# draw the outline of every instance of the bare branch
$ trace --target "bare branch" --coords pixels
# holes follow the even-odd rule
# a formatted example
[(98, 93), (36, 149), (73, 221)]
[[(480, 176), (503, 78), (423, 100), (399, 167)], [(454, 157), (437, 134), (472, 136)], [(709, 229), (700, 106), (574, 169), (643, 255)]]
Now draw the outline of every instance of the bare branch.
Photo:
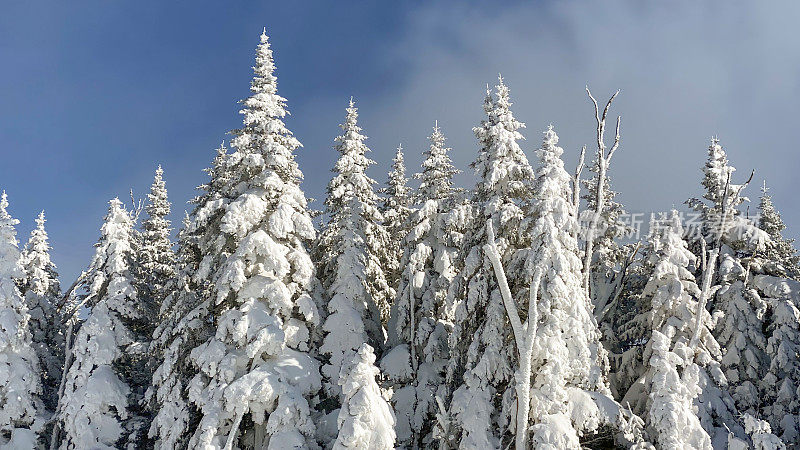
[(618, 116), (616, 124), (615, 139), (614, 143), (612, 147), (608, 153), (606, 160), (607, 164), (609, 163), (614, 153), (617, 149), (619, 145), (620, 141), (620, 128), (621, 116)]

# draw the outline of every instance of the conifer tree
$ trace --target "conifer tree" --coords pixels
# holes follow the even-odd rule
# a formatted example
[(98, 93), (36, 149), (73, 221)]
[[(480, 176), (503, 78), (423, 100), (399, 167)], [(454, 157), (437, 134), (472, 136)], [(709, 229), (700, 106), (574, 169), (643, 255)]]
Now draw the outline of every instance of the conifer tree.
[(220, 233), (203, 236), (199, 243), (204, 252), (194, 279), (208, 278), (212, 284), (207, 301), (213, 334), (191, 351), (190, 358), (199, 371), (188, 385), (189, 399), (198, 410), (200, 417), (189, 443), (190, 448), (239, 448), (244, 445), (256, 448), (272, 447), (295, 448), (313, 446), (314, 427), (309, 400), (318, 393), (321, 382), (312, 344), (320, 319), (318, 304), (312, 296), (317, 282), (307, 248), (316, 235), (300, 184), (303, 176), (295, 160), (295, 152), (301, 145), (282, 122), (287, 113), (286, 100), (278, 95), (273, 56), (265, 31), (257, 50), (250, 97), (243, 101), (243, 127), (235, 131), (232, 147), (236, 150), (225, 158), (227, 185), (229, 189), (216, 207), (209, 205), (209, 228), (218, 227)]
[(24, 273), (21, 265), (15, 226), (20, 222), (9, 215), (7, 209), (9, 204), (4, 190), (0, 196), (0, 315), (2, 322), (0, 329), (0, 446), (11, 448), (34, 448), (44, 412), (38, 397), (41, 392), (38, 358), (31, 341), (31, 335), (28, 329), (30, 318), (26, 305), (17, 288), (15, 279), (23, 278)]
[(137, 290), (142, 300), (150, 304), (153, 311), (158, 311), (166, 295), (166, 285), (175, 275), (175, 257), (170, 238), (171, 224), (167, 217), (171, 211), (171, 205), (168, 200), (166, 187), (163, 178), (163, 170), (159, 164), (155, 174), (148, 196), (148, 201), (144, 209), (148, 216), (142, 223), (141, 228), (140, 244), (137, 253)]
[(168, 293), (160, 307), (159, 324), (154, 332), (150, 348), (160, 363), (154, 370), (152, 384), (147, 396), (155, 415), (148, 434), (157, 449), (186, 448), (191, 435), (188, 431), (190, 424), (199, 422), (200, 411), (189, 402), (187, 387), (198, 371), (189, 357), (189, 352), (207, 339), (213, 332), (206, 318), (209, 312), (210, 286), (206, 274), (198, 274), (202, 260), (206, 261), (205, 268), (217, 265), (213, 256), (221, 257), (217, 253), (220, 219), (229, 200), (227, 196), (229, 175), (226, 169), (227, 150), (223, 144), (218, 148), (211, 168), (205, 170), (211, 180), (197, 188), (203, 193), (190, 201), (196, 206), (184, 219), (183, 226), (178, 235), (175, 276), (167, 286)]
[(408, 219), (412, 212), (411, 205), (412, 194), (411, 189), (407, 185), (406, 170), (402, 145), (398, 147), (389, 172), (386, 187), (380, 191), (383, 196), (382, 204), (380, 209), (384, 219), (384, 223), (389, 241), (387, 251), (384, 252), (387, 258), (383, 265), (383, 271), (388, 284), (392, 289), (397, 289), (401, 271), (400, 262), (401, 253), (397, 249), (401, 248), (409, 227)]
[[(651, 231), (645, 257), (651, 270), (649, 279), (637, 299), (637, 314), (621, 328), (622, 339), (628, 349), (623, 353), (620, 368), (618, 388), (624, 393), (621, 403), (630, 405), (635, 413), (646, 419), (647, 425), (660, 447), (671, 449), (674, 442), (681, 442), (685, 445), (702, 447), (711, 445), (711, 437), (717, 442), (730, 431), (742, 436), (742, 429), (736, 419), (737, 411), (727, 390), (727, 381), (720, 368), (722, 353), (719, 344), (713, 336), (714, 320), (707, 310), (699, 305), (702, 293), (691, 271), (698, 262), (683, 238), (683, 229), (677, 210), (663, 216), (656, 220), (651, 220)], [(696, 333), (697, 342), (692, 341)]]
[(338, 383), (342, 389), (344, 401), (338, 417), (339, 434), (333, 446), (334, 450), (356, 449), (361, 450), (390, 450), (395, 448), (394, 414), (388, 403), (383, 397), (376, 381), (379, 371), (374, 365), (375, 356), (372, 348), (366, 343), (361, 345), (357, 352), (350, 355), (348, 360), (342, 366)]
[(49, 411), (55, 411), (58, 399), (58, 390), (64, 362), (64, 337), (61, 316), (57, 308), (61, 297), (60, 286), (55, 264), (51, 261), (50, 252), (51, 248), (45, 226), (45, 216), (43, 210), (36, 219), (36, 225), (22, 253), (21, 259), (25, 276), (20, 291), (24, 298), (30, 314), (29, 329), (31, 333), (33, 345), (37, 353), (41, 370), (42, 398), (45, 408)]
[(458, 172), (453, 166), (448, 153), (451, 149), (444, 146), (445, 138), (437, 124), (429, 138), (431, 147), (425, 151), (422, 172), (414, 175), (420, 182), (420, 188), (416, 197), (419, 206), (410, 217), (411, 227), (405, 241), (398, 294), (392, 307), (388, 330), (390, 351), (384, 358), (381, 364), (383, 371), (393, 385), (394, 393), (392, 400), (397, 418), (397, 432), (399, 444), (409, 448), (432, 443), (438, 409), (436, 397), (443, 401), (448, 397), (444, 378), (449, 356), (447, 337), (453, 326), (447, 318), (446, 294), (454, 277), (461, 237), (454, 225), (451, 212), (455, 206), (459, 192), (453, 185), (453, 176)]
[[(524, 216), (522, 206), (531, 196), (530, 181), (533, 177), (533, 170), (518, 143), (523, 137), (519, 131), (524, 125), (513, 117), (508, 87), (500, 79), (494, 93), (487, 89), (484, 110), (487, 116), (474, 131), (480, 145), (478, 157), (472, 165), (478, 179), (473, 195), (471, 225), (467, 233), (458, 274), (448, 295), (454, 315), (454, 330), (450, 338), (451, 362), (448, 371), (448, 380), (453, 390), (453, 398), (450, 410), (455, 422), (456, 441), (466, 448), (495, 448), (500, 446), (500, 436), (496, 435), (491, 423), (507, 423), (513, 388), (511, 384), (514, 371), (514, 355), (510, 332), (497, 281), (493, 274), (491, 263), (482, 249), (486, 242), (486, 220), (492, 220), (497, 237), (497, 245), (501, 260), (506, 260), (518, 249), (526, 247), (529, 243), (528, 235), (520, 229)], [(507, 277), (517, 281), (518, 275), (515, 271)]]
[(131, 269), (134, 259), (132, 244), (133, 238), (133, 218), (117, 198), (111, 200), (94, 256), (81, 285), (86, 292), (81, 302), (91, 310), (78, 330), (71, 349), (73, 361), (67, 372), (65, 390), (59, 401), (59, 416), (63, 437), (56, 440), (62, 449), (110, 448), (139, 441), (143, 422), (141, 407), (141, 377), (147, 355), (145, 343), (150, 337), (141, 334), (150, 318), (144, 305), (138, 298)]
[(386, 340), (382, 323), (388, 315), (389, 302), (395, 291), (388, 286), (383, 270), (383, 263), (389, 245), (388, 234), (382, 224), (383, 219), (377, 207), (378, 198), (373, 189), (375, 182), (364, 172), (374, 162), (365, 155), (370, 149), (362, 142), (366, 139), (357, 123), (358, 111), (351, 98), (344, 124), (339, 125), (344, 133), (336, 138), (336, 149), (340, 155), (333, 170), (335, 175), (328, 185), (325, 203), (328, 219), (317, 243), (320, 277), (328, 298), (328, 316), (323, 327), (325, 334), (320, 351), (329, 358), (322, 371), (328, 382), (327, 389), (329, 394), (337, 398), (339, 390), (335, 383), (342, 364), (365, 342), (381, 351)]
[[(536, 152), (540, 162), (532, 188), (537, 195), (524, 204), (525, 218), (521, 224), (521, 231), (532, 237), (529, 247), (516, 250), (509, 256), (507, 266), (515, 278), (507, 277), (490, 221), (487, 219), (488, 243), (484, 250), (491, 260), (500, 288), (504, 310), (513, 331), (512, 348), (516, 349), (512, 363), (515, 369), (513, 388), (503, 392), (503, 414), (516, 416), (508, 428), (513, 433), (517, 449), (529, 448), (527, 442), (534, 448), (578, 448), (582, 437), (598, 435), (603, 427), (614, 429), (619, 439), (631, 443), (641, 438), (639, 427), (623, 419), (622, 408), (611, 397), (606, 376), (608, 362), (585, 290), (581, 284), (581, 264), (573, 231), (577, 225), (577, 212), (571, 197), (570, 177), (564, 169), (557, 135), (551, 128), (545, 132), (542, 147)], [(453, 404), (470, 403), (455, 393)]]
[(770, 239), (766, 244), (763, 254), (764, 259), (779, 264), (787, 275), (797, 278), (800, 264), (800, 256), (793, 245), (793, 239), (783, 238), (782, 233), (786, 227), (779, 212), (775, 209), (765, 181), (764, 182), (760, 199), (759, 208), (759, 221), (758, 225), (760, 229), (767, 233)]

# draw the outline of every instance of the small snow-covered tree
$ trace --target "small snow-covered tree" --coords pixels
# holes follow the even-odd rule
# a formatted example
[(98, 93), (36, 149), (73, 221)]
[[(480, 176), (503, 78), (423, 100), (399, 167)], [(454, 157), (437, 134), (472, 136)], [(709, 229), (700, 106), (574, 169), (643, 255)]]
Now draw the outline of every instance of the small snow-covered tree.
[(412, 212), (411, 205), (412, 194), (411, 189), (407, 184), (406, 170), (402, 145), (398, 147), (389, 172), (386, 187), (382, 188), (380, 192), (383, 196), (380, 210), (384, 219), (384, 224), (389, 240), (387, 249), (385, 253), (387, 260), (383, 263), (384, 273), (387, 283), (391, 288), (396, 289), (402, 269), (400, 266), (401, 248), (409, 227), (408, 219)]
[(38, 358), (31, 341), (31, 335), (28, 328), (30, 317), (26, 305), (17, 288), (15, 280), (25, 276), (21, 265), (15, 226), (19, 221), (10, 216), (7, 210), (9, 204), (4, 190), (0, 198), (0, 319), (2, 323), (0, 330), (0, 446), (11, 448), (34, 448), (44, 412), (38, 396), (41, 392)]
[(743, 217), (738, 207), (749, 199), (741, 194), (748, 184), (753, 175), (743, 184), (731, 184), (732, 176), (737, 169), (729, 164), (727, 156), (718, 139), (713, 138), (708, 149), (708, 157), (703, 169), (703, 176), (702, 185), (704, 189), (703, 199), (691, 198), (685, 202), (691, 209), (700, 214), (701, 221), (699, 230), (691, 230), (692, 236), (697, 237), (701, 236), (709, 243), (721, 242), (735, 251), (750, 250), (754, 247), (759, 247), (768, 239), (765, 233), (759, 230), (756, 225)]
[(197, 276), (202, 260), (206, 267), (216, 266), (219, 257), (216, 246), (220, 244), (219, 220), (229, 199), (226, 196), (229, 175), (226, 170), (227, 150), (223, 144), (218, 149), (211, 168), (205, 170), (211, 179), (199, 188), (203, 193), (191, 201), (195, 206), (192, 212), (185, 217), (183, 226), (178, 235), (175, 277), (167, 285), (168, 294), (160, 305), (159, 323), (154, 332), (150, 349), (160, 363), (154, 370), (151, 388), (147, 394), (154, 416), (149, 433), (156, 449), (186, 448), (191, 435), (188, 431), (189, 424), (199, 421), (199, 411), (189, 402), (187, 387), (198, 370), (189, 357), (189, 352), (207, 339), (213, 331), (207, 319), (210, 302), (210, 284), (204, 273)]
[(50, 252), (51, 248), (45, 226), (45, 216), (43, 210), (36, 219), (36, 227), (32, 231), (29, 239), (23, 250), (21, 259), (24, 272), (24, 279), (20, 290), (24, 298), (30, 314), (29, 329), (31, 333), (33, 345), (37, 353), (41, 370), (42, 398), (44, 405), (48, 411), (54, 411), (58, 401), (58, 392), (64, 361), (64, 337), (61, 316), (57, 308), (61, 297), (60, 286), (55, 264), (51, 261)]
[(138, 441), (142, 425), (140, 402), (142, 393), (138, 393), (131, 387), (137, 385), (147, 353), (143, 342), (150, 338), (137, 333), (150, 318), (145, 315), (146, 310), (137, 297), (131, 267), (134, 258), (132, 246), (133, 234), (133, 219), (117, 198), (111, 200), (94, 256), (83, 282), (85, 293), (82, 303), (90, 309), (88, 316), (79, 328), (71, 349), (73, 360), (67, 372), (65, 388), (59, 403), (58, 416), (64, 436), (58, 441), (62, 449), (110, 448)]
[[(451, 361), (448, 371), (448, 383), (452, 386), (453, 398), (450, 408), (454, 421), (455, 441), (465, 448), (495, 448), (501, 446), (495, 423), (507, 424), (508, 410), (502, 406), (508, 403), (511, 397), (515, 355), (511, 343), (512, 337), (503, 305), (498, 284), (490, 262), (483, 250), (486, 240), (486, 220), (492, 220), (497, 239), (497, 245), (501, 260), (507, 259), (518, 249), (527, 247), (529, 234), (521, 232), (520, 226), (524, 216), (522, 206), (530, 197), (533, 170), (518, 143), (523, 137), (519, 130), (525, 125), (515, 119), (511, 109), (509, 90), (501, 78), (493, 93), (487, 89), (484, 108), (487, 117), (473, 130), (480, 144), (479, 156), (472, 165), (478, 178), (471, 203), (471, 218), (458, 266), (458, 274), (450, 288), (448, 308), (454, 311), (454, 329), (450, 337)], [(508, 279), (517, 281), (518, 273), (510, 273)]]
[(148, 217), (141, 223), (140, 243), (137, 249), (137, 291), (142, 300), (148, 303), (153, 311), (158, 311), (166, 295), (166, 285), (175, 275), (175, 257), (170, 238), (171, 228), (171, 222), (167, 218), (171, 211), (171, 205), (168, 200), (166, 187), (163, 178), (163, 170), (159, 164), (148, 196), (148, 201), (144, 209)]
[(410, 217), (411, 227), (406, 237), (397, 296), (392, 306), (388, 330), (390, 349), (380, 363), (394, 390), (392, 401), (397, 419), (397, 436), (400, 445), (410, 448), (431, 444), (434, 440), (434, 434), (439, 433), (436, 417), (439, 410), (436, 398), (445, 401), (448, 395), (444, 378), (449, 357), (448, 338), (452, 325), (447, 317), (446, 295), (455, 273), (461, 239), (452, 214), (459, 192), (453, 185), (453, 176), (457, 173), (448, 154), (451, 149), (444, 146), (445, 139), (437, 123), (430, 137), (430, 148), (426, 150), (421, 172), (414, 176), (420, 180), (420, 188), (416, 197), (419, 206)]
[(711, 438), (703, 428), (698, 418), (693, 411), (693, 400), (699, 394), (698, 377), (698, 367), (681, 356), (694, 353), (682, 343), (674, 351), (670, 351), (671, 337), (665, 335), (657, 330), (653, 330), (649, 345), (650, 353), (648, 381), (650, 391), (647, 401), (648, 405), (646, 418), (652, 435), (659, 448), (666, 449), (690, 448), (697, 449), (712, 449)]
[(232, 146), (236, 151), (225, 157), (227, 191), (216, 207), (208, 205), (210, 228), (218, 227), (220, 233), (205, 235), (200, 242), (205, 251), (193, 279), (208, 279), (212, 284), (208, 298), (208, 320), (213, 328), (212, 334), (190, 352), (190, 357), (198, 372), (188, 385), (189, 399), (199, 411), (199, 419), (189, 443), (189, 448), (291, 448), (314, 447), (314, 431), (309, 400), (318, 393), (321, 385), (318, 363), (313, 357), (313, 338), (320, 323), (319, 308), (312, 295), (317, 283), (307, 247), (316, 235), (300, 183), (303, 176), (295, 160), (295, 152), (301, 145), (284, 124), (286, 100), (278, 95), (273, 56), (265, 31), (257, 50), (250, 97), (243, 101), (243, 127), (235, 131)]
[(759, 228), (768, 234), (770, 239), (765, 245), (765, 249), (760, 256), (767, 260), (780, 265), (787, 275), (797, 278), (800, 270), (800, 256), (793, 245), (794, 240), (785, 238), (781, 235), (786, 227), (779, 212), (775, 209), (765, 181), (764, 182), (760, 199), (759, 208)]
[[(721, 350), (711, 331), (715, 322), (702, 303), (705, 293), (696, 283), (691, 271), (698, 260), (683, 239), (683, 229), (678, 213), (673, 211), (657, 220), (651, 220), (651, 231), (645, 257), (651, 270), (650, 278), (637, 299), (637, 314), (620, 329), (627, 348), (621, 359), (618, 387), (624, 394), (621, 403), (631, 405), (633, 411), (646, 418), (648, 426), (661, 448), (672, 448), (673, 442), (683, 442), (687, 445), (705, 446), (706, 437), (718, 442), (731, 430), (742, 436), (742, 431), (736, 419), (737, 411), (727, 391), (727, 381), (720, 368)], [(702, 425), (702, 434), (696, 430), (696, 424)]]
[(762, 403), (761, 416), (769, 422), (772, 429), (787, 443), (800, 442), (800, 309), (800, 283), (783, 278), (766, 275), (756, 275), (753, 279), (753, 285), (763, 296), (769, 307), (766, 353), (770, 360), (769, 368), (760, 385)]
[(342, 364), (365, 342), (380, 350), (384, 347), (385, 335), (382, 323), (388, 317), (389, 301), (394, 295), (394, 289), (387, 284), (383, 269), (387, 252), (397, 250), (389, 247), (389, 239), (377, 206), (378, 198), (373, 189), (375, 182), (364, 172), (374, 162), (365, 155), (369, 150), (364, 143), (365, 137), (357, 123), (357, 110), (351, 98), (344, 123), (340, 125), (343, 133), (336, 138), (336, 149), (340, 155), (333, 170), (335, 175), (328, 185), (325, 212), (328, 217), (317, 243), (319, 276), (328, 298), (328, 316), (323, 327), (325, 334), (320, 351), (329, 358), (321, 370), (327, 381), (327, 392), (337, 398), (339, 390), (335, 383)]
[(338, 419), (339, 434), (333, 446), (334, 450), (356, 449), (361, 450), (394, 450), (395, 436), (394, 426), (395, 420), (391, 407), (383, 396), (376, 381), (379, 371), (374, 365), (376, 359), (372, 347), (365, 343), (342, 365), (338, 383), (341, 386), (344, 398)]

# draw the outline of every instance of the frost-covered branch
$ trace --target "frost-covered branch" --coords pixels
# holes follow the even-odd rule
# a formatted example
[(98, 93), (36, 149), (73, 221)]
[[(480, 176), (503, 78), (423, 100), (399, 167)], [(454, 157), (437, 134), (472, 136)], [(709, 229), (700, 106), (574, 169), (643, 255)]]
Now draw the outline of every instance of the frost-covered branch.
[(506, 276), (500, 257), (499, 251), (496, 244), (494, 232), (491, 219), (488, 219), (486, 223), (487, 240), (488, 242), (484, 247), (485, 252), (492, 264), (498, 281), (504, 305), (511, 324), (517, 347), (520, 352), (523, 347), (524, 343), (523, 335), (524, 331), (516, 305), (513, 300)]

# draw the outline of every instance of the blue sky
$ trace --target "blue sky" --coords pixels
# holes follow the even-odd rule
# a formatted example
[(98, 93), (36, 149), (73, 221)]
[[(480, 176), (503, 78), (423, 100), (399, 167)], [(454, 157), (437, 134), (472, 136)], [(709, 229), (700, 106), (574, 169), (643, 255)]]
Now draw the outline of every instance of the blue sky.
[[(571, 167), (582, 144), (592, 144), (593, 117), (583, 89), (587, 82), (599, 98), (622, 89), (614, 111), (623, 116), (622, 143), (612, 170), (614, 185), (630, 211), (666, 210), (699, 192), (700, 168), (710, 136), (718, 134), (741, 178), (755, 168), (757, 185), (765, 178), (794, 238), (800, 236), (800, 203), (796, 194), (800, 160), (796, 107), (800, 102), (800, 42), (793, 32), (800, 8), (796, 3), (678, 2), (645, 5), (640, 2), (512, 2), (492, 6), (471, 2), (95, 2), (8, 2), (0, 19), (0, 187), (8, 191), (12, 214), (21, 220), (20, 239), (25, 240), (38, 210), (45, 209), (56, 260), (66, 285), (90, 260), (108, 199), (118, 196), (128, 202), (130, 188), (138, 198), (146, 193), (157, 165), (162, 163), (177, 223), (220, 142), (240, 123), (237, 101), (247, 96), (254, 49), (265, 25), (275, 50), (280, 94), (287, 98), (292, 115), (286, 122), (304, 145), (297, 158), (306, 176), (304, 187), (319, 209), (335, 154), (331, 147), (350, 95), (356, 97), (364, 130), (378, 164), (370, 174), (381, 182), (395, 147), (402, 142), (414, 171), (434, 120), (439, 119), (460, 169), (466, 169), (478, 149), (470, 129), (481, 119), (483, 90), (501, 72), (511, 88), (516, 116), (528, 125), (524, 147), (531, 157), (547, 124), (554, 123)], [(754, 185), (749, 193), (755, 204), (758, 194)]]

